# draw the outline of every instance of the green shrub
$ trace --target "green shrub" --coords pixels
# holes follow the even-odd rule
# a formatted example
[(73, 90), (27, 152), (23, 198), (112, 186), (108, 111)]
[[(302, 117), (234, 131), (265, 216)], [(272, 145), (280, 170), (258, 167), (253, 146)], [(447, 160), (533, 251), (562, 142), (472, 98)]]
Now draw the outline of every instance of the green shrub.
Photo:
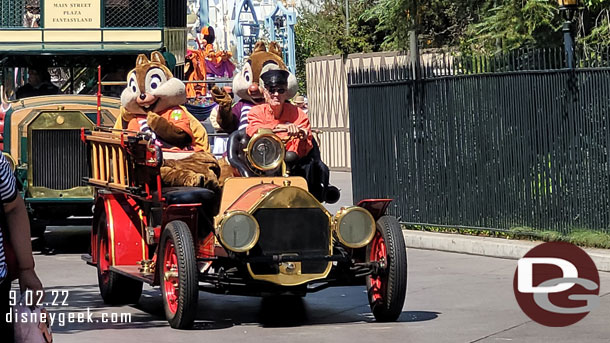
[(539, 230), (529, 227), (514, 227), (509, 230), (488, 229), (457, 227), (446, 227), (415, 225), (407, 225), (403, 224), (403, 229), (432, 232), (459, 234), (468, 235), (509, 239), (528, 240), (539, 240), (547, 242), (568, 242), (579, 246), (610, 249), (610, 234), (602, 232), (585, 229), (572, 229), (569, 234), (563, 234), (557, 231), (543, 230)]

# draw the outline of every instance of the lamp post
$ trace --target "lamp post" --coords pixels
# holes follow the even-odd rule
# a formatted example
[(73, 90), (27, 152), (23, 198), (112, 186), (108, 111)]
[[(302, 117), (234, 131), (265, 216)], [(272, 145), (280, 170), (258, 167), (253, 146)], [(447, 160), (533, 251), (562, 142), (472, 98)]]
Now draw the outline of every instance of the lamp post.
[(577, 11), (580, 4), (580, 0), (558, 0), (559, 8), (561, 13), (564, 20), (562, 27), (563, 37), (566, 56), (566, 60), (567, 64), (570, 69), (574, 68), (575, 64), (574, 51), (574, 41), (573, 41), (571, 24), (575, 14)]

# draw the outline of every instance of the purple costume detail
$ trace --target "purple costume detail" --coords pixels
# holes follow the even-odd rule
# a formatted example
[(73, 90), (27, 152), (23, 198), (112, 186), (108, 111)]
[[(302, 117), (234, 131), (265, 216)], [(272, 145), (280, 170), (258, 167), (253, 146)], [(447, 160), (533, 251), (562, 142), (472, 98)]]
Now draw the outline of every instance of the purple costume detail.
[(213, 62), (206, 59), (205, 61), (206, 71), (207, 76), (214, 77), (225, 77), (229, 78), (232, 77), (235, 69), (235, 65), (234, 65), (229, 61), (222, 61), (218, 64)]

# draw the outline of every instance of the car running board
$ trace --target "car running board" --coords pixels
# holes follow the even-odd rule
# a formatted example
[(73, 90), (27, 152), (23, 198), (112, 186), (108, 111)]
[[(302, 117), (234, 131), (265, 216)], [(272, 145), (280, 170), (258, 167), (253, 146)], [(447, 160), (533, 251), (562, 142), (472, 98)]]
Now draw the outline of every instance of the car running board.
[(122, 265), (120, 266), (110, 266), (110, 270), (119, 274), (150, 284), (154, 284), (154, 273), (142, 273), (140, 270), (141, 267), (136, 265)]

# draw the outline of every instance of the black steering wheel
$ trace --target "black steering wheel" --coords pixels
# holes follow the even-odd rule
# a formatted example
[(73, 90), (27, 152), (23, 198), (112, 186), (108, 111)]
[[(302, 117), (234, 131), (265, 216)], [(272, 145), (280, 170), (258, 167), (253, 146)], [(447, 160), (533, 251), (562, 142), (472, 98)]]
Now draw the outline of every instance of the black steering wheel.
[(241, 176), (247, 177), (251, 177), (256, 175), (252, 169), (247, 165), (246, 160), (244, 149), (247, 145), (250, 138), (247, 136), (245, 128), (244, 129), (238, 130), (231, 133), (228, 139), (227, 146), (227, 158), (231, 166), (232, 166), (238, 170)]

